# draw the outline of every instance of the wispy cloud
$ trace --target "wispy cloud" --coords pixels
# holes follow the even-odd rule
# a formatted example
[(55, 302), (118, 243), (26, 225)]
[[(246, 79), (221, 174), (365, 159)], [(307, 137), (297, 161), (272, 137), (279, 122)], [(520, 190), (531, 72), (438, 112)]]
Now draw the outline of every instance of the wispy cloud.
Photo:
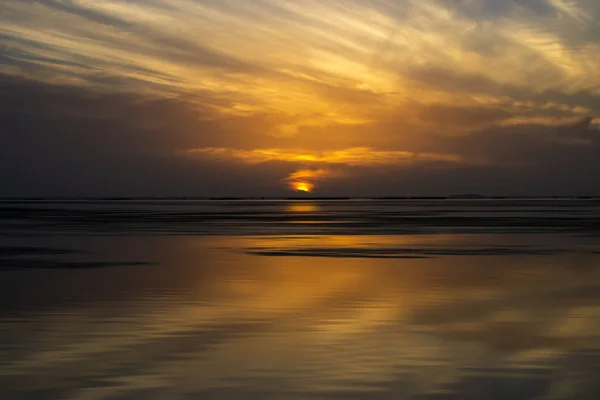
[(366, 147), (359, 147), (340, 150), (318, 152), (307, 150), (267, 149), (244, 150), (225, 148), (204, 148), (187, 150), (186, 155), (200, 157), (209, 157), (238, 160), (250, 164), (256, 164), (277, 161), (298, 164), (336, 164), (352, 166), (403, 165), (425, 162), (446, 162), (457, 163), (462, 161), (460, 157), (450, 154), (418, 153), (406, 151), (388, 150), (379, 150)]
[[(186, 130), (192, 146), (164, 146), (164, 154), (172, 155), (173, 148), (195, 148), (186, 152), (198, 158), (226, 160), (258, 165), (273, 161), (293, 164), (295, 168), (327, 169), (332, 165), (368, 168), (441, 162), (459, 165), (497, 159), (481, 145), (475, 158), (471, 149), (457, 147), (461, 137), (479, 135), (478, 143), (494, 143), (499, 128), (522, 134), (525, 126), (543, 133), (589, 116), (596, 119), (600, 104), (600, 31), (597, 25), (600, 6), (595, 0), (446, 1), (436, 0), (358, 0), (338, 1), (308, 0), (300, 2), (289, 0), (105, 0), (7, 0), (0, 2), (0, 74), (39, 81), (52, 86), (76, 87), (91, 94), (127, 94), (186, 106), (185, 130), (163, 122), (165, 135)], [(154, 116), (134, 115), (129, 123), (136, 130), (147, 119), (161, 119)], [(527, 133), (513, 143), (530, 140)], [(289, 169), (277, 172), (284, 178)]]
[(482, 100), (459, 88), (449, 91), (434, 85), (415, 85), (414, 71), (441, 67), (468, 76), (480, 76), (499, 85), (513, 85), (531, 93), (548, 89), (570, 91), (599, 87), (600, 50), (590, 16), (599, 9), (590, 3), (561, 0), (548, 0), (544, 10), (535, 2), (510, 3), (493, 11), (491, 1), (447, 2), (428, 0), (399, 2), (354, 0), (342, 3), (311, 0), (302, 3), (270, 0), (225, 2), (189, 0), (171, 0), (142, 2), (69, 0), (47, 0), (32, 2), (9, 0), (1, 4), (5, 70), (67, 82), (98, 85), (101, 77), (105, 85), (120, 90), (150, 90), (170, 96), (206, 91), (233, 100), (230, 106), (217, 108), (220, 112), (246, 115), (266, 111), (280, 114), (302, 116), (294, 123), (281, 126), (281, 134), (298, 134), (300, 125), (319, 126), (366, 122), (397, 109), (416, 97), (423, 103), (471, 104)]

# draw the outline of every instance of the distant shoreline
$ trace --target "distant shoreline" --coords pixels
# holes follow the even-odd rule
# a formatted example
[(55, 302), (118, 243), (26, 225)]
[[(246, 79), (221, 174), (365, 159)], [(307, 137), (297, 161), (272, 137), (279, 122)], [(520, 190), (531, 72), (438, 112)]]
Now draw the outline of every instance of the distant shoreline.
[(345, 201), (368, 200), (474, 200), (580, 200), (600, 200), (600, 196), (491, 196), (469, 195), (452, 195), (448, 196), (394, 196), (372, 197), (332, 197), (302, 196), (280, 197), (181, 197), (66, 197), (0, 197), (0, 202), (42, 202), (47, 201), (62, 202), (75, 202), (80, 201), (84, 202), (97, 201), (210, 201)]

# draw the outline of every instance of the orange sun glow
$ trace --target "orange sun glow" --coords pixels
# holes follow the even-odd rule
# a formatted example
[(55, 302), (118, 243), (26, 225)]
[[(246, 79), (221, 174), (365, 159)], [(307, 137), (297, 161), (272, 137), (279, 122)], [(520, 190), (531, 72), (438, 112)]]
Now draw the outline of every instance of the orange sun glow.
[(314, 186), (313, 184), (306, 182), (293, 182), (292, 185), (293, 189), (300, 192), (304, 192), (307, 193), (311, 192)]

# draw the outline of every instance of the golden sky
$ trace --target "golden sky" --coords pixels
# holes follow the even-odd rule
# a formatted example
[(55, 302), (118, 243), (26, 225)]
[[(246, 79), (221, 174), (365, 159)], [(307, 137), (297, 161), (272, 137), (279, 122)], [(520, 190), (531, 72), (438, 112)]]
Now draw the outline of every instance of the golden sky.
[[(530, 164), (541, 170), (558, 154), (567, 159), (595, 144), (600, 77), (599, 4), (594, 0), (339, 0), (129, 0), (4, 0), (0, 6), (0, 69), (5, 81), (36, 82), (37, 87), (68, 88), (88, 100), (118, 96), (128, 99), (118, 111), (136, 127), (160, 130), (166, 139), (177, 129), (185, 140), (172, 139), (162, 152), (198, 165), (200, 170), (213, 163), (259, 168), (275, 163), (278, 173), (265, 178), (283, 187), (295, 171), (329, 171), (312, 183), (323, 187), (392, 169), (404, 172), (411, 168), (444, 169), (518, 168)], [(59, 113), (114, 116), (114, 105), (92, 104), (84, 110), (75, 110), (81, 103), (59, 107)], [(542, 142), (543, 157), (538, 146), (519, 152), (533, 142)], [(151, 102), (165, 106), (150, 110), (142, 107)], [(128, 115), (126, 107), (138, 107)], [(517, 148), (516, 157), (507, 149)]]

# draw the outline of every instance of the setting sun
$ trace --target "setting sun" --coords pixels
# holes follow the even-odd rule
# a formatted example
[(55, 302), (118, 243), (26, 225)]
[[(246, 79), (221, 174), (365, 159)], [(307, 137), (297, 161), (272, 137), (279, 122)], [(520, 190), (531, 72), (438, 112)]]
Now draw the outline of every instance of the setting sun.
[(296, 191), (308, 193), (311, 192), (314, 186), (314, 185), (311, 184), (306, 182), (294, 182), (292, 185), (292, 186)]

